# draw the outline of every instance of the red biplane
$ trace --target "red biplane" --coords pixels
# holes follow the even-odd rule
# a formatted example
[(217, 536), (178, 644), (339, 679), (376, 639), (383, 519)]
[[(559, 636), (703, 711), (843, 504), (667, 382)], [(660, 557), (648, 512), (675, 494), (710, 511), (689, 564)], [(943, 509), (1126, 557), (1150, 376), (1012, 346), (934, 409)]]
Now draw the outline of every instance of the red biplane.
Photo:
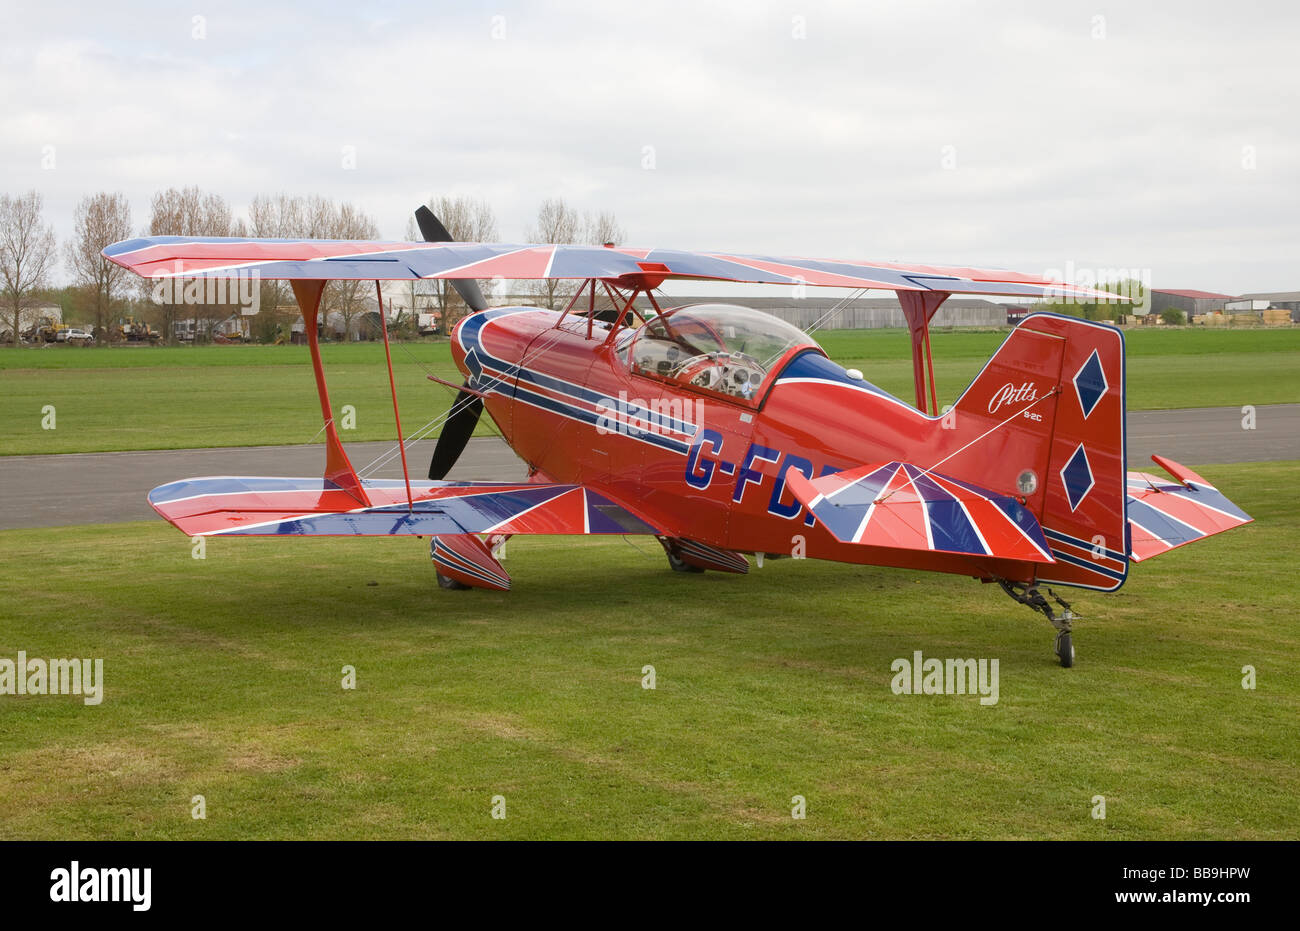
[[(1124, 584), (1130, 564), (1252, 520), (1205, 479), (1177, 463), (1154, 457), (1173, 479), (1126, 470), (1125, 344), (1118, 328), (1041, 312), (1021, 321), (950, 410), (938, 411), (927, 326), (950, 294), (1109, 297), (1090, 289), (1000, 270), (629, 248), (457, 243), (424, 207), (417, 214), (426, 243), (154, 237), (120, 242), (103, 251), (108, 259), (148, 278), (258, 278), (290, 280), (302, 313), (324, 420), (326, 460), (322, 478), (216, 477), (184, 479), (152, 490), (148, 499), (158, 513), (188, 535), (428, 535), (440, 585), (508, 590), (510, 579), (492, 550), (513, 534), (644, 534), (658, 538), (674, 571), (745, 573), (754, 560), (789, 556), (964, 574), (1000, 587), (1053, 622), (1061, 665), (1073, 665), (1072, 611), (1049, 585), (1112, 591)], [(318, 310), (328, 280), (450, 279), (471, 310), (452, 333), (452, 353), (464, 379), (438, 439), (426, 480), (410, 476), (398, 417), (403, 480), (360, 478), (338, 438), (318, 345)], [(662, 309), (654, 291), (669, 278), (896, 291), (911, 333), (917, 404), (906, 403), (832, 361), (808, 334), (771, 315), (740, 306), (708, 304)], [(484, 409), (529, 470), (522, 484), (445, 481)], [(476, 279), (573, 279), (580, 283), (563, 312), (527, 306), (488, 308)]]

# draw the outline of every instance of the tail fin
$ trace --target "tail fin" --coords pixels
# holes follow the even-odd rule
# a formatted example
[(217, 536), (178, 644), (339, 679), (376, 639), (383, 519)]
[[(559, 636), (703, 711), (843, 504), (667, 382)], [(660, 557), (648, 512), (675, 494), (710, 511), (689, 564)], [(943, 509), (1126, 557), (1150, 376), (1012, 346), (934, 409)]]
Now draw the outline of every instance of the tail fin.
[(1127, 576), (1125, 352), (1122, 333), (1112, 326), (1053, 314), (1032, 314), (1017, 327), (954, 406), (949, 445), (958, 447), (943, 468), (997, 490), (1015, 491), (1038, 520), (1057, 562), (1039, 567), (1038, 581), (1105, 590), (1119, 589)]

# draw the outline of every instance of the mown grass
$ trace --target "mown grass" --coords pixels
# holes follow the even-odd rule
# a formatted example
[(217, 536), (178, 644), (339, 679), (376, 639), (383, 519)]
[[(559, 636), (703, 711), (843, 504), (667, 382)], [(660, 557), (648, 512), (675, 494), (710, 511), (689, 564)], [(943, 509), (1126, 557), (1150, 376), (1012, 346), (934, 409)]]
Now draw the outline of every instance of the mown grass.
[[(1222, 331), (1199, 328), (1143, 328), (1126, 330), (1128, 410), (1255, 405), (1300, 402), (1300, 328)], [(846, 366), (858, 366), (868, 378), (903, 399), (914, 400), (909, 335), (903, 330), (871, 331), (851, 330), (819, 332), (818, 338), (830, 356)], [(931, 336), (937, 389), (941, 402), (950, 402), (960, 395), (1007, 335), (1007, 331), (939, 331)]]
[[(1258, 522), (1137, 567), (1119, 594), (1076, 593), (1078, 666), (1066, 671), (1055, 665), (1047, 622), (970, 579), (786, 560), (742, 576), (671, 574), (653, 540), (512, 540), (507, 560), (516, 588), (508, 594), (439, 591), (419, 540), (209, 540), (206, 560), (192, 560), (189, 541), (161, 523), (0, 532), (0, 656), (104, 657), (105, 701), (93, 708), (72, 697), (0, 696), (0, 836), (7, 838), (1294, 838), (1300, 829), (1300, 683), (1293, 554), (1300, 541), (1299, 462), (1206, 467), (1203, 471)], [(1000, 702), (982, 707), (974, 696), (894, 696), (889, 664), (917, 649), (927, 656), (998, 658)], [(191, 797), (206, 796), (207, 820), (190, 819)], [(339, 687), (344, 664), (357, 667), (356, 691)], [(807, 820), (790, 818), (792, 796), (807, 798)], [(507, 819), (490, 818), (492, 796), (506, 797)], [(1258, 688), (1242, 689), (1242, 666), (1257, 668)], [(1093, 796), (1106, 796), (1106, 820), (1091, 818)], [(644, 665), (655, 666), (657, 689), (640, 687)]]
[[(0, 455), (294, 444), (319, 441), (322, 420), (306, 346), (134, 346), (91, 349), (56, 346), (0, 352)], [(382, 343), (332, 343), (321, 346), (333, 408), (344, 442), (391, 439), (396, 432)], [(446, 342), (394, 343), (392, 359), (406, 435), (444, 414), (456, 396), (454, 390), (428, 380), (428, 373), (458, 384), (461, 380)], [(55, 407), (55, 430), (43, 428), (45, 405)], [(478, 430), (480, 436), (493, 432), (485, 417)]]
[[(130, 347), (91, 349), (53, 347), (0, 351), (0, 454), (70, 453), (138, 449), (305, 443), (317, 436), (322, 424), (305, 346)], [(1127, 333), (1129, 410), (1140, 409), (1300, 402), (1300, 329), (1235, 331), (1181, 330), (1133, 330)], [(396, 434), (381, 344), (327, 344), (323, 352), (336, 417), (342, 422), (344, 404), (355, 408), (355, 428), (342, 432), (345, 441), (390, 439)], [(445, 342), (396, 344), (393, 359), (406, 433), (444, 415), (455, 393), (426, 379), (427, 372), (454, 383), (460, 380)], [(906, 400), (914, 397), (908, 335), (902, 330), (825, 331), (817, 335), (834, 360), (862, 370), (868, 379)], [(946, 331), (933, 334), (937, 390), (944, 401), (955, 400), (1006, 336), (1006, 331)], [(55, 408), (56, 429), (42, 429), (45, 405)], [(485, 418), (478, 433), (492, 431)]]

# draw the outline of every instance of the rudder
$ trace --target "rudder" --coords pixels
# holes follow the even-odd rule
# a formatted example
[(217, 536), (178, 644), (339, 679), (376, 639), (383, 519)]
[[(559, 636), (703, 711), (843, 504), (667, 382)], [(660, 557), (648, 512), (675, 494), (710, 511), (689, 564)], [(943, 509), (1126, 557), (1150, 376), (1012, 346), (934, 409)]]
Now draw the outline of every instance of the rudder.
[(1041, 525), (1056, 563), (1037, 567), (1037, 581), (1105, 590), (1117, 589), (1127, 577), (1125, 357), (1122, 333), (1114, 326), (1048, 313), (1029, 315), (1006, 340), (954, 406), (963, 448), (947, 463), (959, 475), (1009, 493), (1013, 486)]
[(1040, 521), (1057, 563), (1040, 569), (1038, 581), (1110, 591), (1120, 588), (1128, 576), (1128, 553), (1125, 367), (1125, 349), (1122, 331), (1110, 325), (1051, 314), (1038, 314), (1029, 316), (1022, 325), (1064, 337), (1059, 394), (1044, 479), (1046, 485)]

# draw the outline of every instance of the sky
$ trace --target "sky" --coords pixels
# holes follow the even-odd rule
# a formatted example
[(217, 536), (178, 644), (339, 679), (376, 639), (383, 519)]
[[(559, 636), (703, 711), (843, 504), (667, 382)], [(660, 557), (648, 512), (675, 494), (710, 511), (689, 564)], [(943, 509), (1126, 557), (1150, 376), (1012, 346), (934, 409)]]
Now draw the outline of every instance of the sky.
[(377, 219), (383, 238), (402, 239), (412, 209), (432, 195), (480, 196), (494, 207), (503, 241), (522, 241), (542, 199), (559, 196), (579, 210), (612, 210), (628, 232), (628, 245), (1003, 267), (1079, 280), (1127, 269), (1160, 287), (1244, 293), (1300, 289), (1300, 3), (900, 2), (797, 2), (315, 3), (297, 10), (274, 3), (203, 3), (9, 3), (0, 35), (0, 193), (40, 192), (59, 238), (70, 236), (76, 201), (101, 189), (125, 193), (142, 232), (155, 190), (192, 184), (225, 195), (239, 215), (258, 193), (316, 194), (356, 203)]

